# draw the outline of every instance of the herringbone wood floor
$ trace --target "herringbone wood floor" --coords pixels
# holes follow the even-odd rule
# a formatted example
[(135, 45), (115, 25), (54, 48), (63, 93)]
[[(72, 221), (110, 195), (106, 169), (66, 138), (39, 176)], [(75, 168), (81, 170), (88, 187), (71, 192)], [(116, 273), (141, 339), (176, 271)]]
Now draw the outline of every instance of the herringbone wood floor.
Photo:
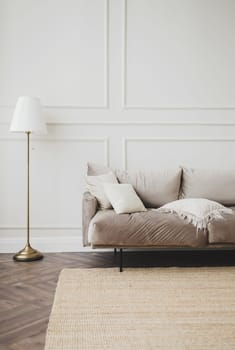
[[(11, 254), (0, 254), (0, 350), (43, 350), (47, 325), (53, 301), (54, 293), (59, 273), (64, 268), (79, 268), (110, 267), (117, 266), (119, 258), (112, 253), (101, 252), (103, 253), (55, 253), (45, 254), (44, 259), (39, 261), (25, 263), (21, 262), (13, 262)], [(124, 258), (124, 263), (129, 266), (171, 266), (234, 265), (235, 261), (235, 256), (234, 252), (226, 252), (222, 253), (212, 252), (203, 252), (199, 253), (185, 252), (184, 253), (174, 252), (142, 253), (128, 252)]]
[(110, 253), (99, 254), (97, 253), (54, 253), (52, 254), (45, 254), (43, 260), (31, 262), (16, 262), (12, 260), (12, 255), (8, 254), (0, 254), (0, 350), (42, 350), (44, 347), (45, 335), (59, 273), (64, 268), (73, 268), (115, 266), (114, 254)]

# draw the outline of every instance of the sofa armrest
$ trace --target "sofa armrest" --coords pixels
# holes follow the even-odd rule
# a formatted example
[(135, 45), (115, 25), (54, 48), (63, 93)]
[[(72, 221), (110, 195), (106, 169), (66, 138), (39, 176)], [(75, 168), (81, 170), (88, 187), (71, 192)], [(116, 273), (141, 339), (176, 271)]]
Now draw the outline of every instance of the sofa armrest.
[(83, 246), (87, 246), (89, 245), (88, 238), (88, 232), (89, 224), (91, 220), (96, 213), (98, 208), (98, 204), (97, 199), (88, 192), (86, 192), (83, 194), (82, 203), (82, 222), (83, 242)]

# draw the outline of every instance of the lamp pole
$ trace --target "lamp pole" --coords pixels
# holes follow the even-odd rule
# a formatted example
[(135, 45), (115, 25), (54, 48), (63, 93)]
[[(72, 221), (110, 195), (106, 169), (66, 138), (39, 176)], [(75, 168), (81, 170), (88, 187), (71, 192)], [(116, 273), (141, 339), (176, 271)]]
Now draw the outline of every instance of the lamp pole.
[(14, 255), (13, 259), (17, 261), (30, 261), (39, 260), (43, 258), (43, 254), (38, 251), (32, 248), (30, 244), (30, 135), (31, 131), (26, 131), (27, 139), (27, 240), (25, 248), (20, 251), (16, 254)]
[(30, 246), (29, 230), (30, 222), (30, 218), (29, 214), (30, 208), (29, 210), (30, 204), (30, 196), (29, 192), (30, 182), (30, 152), (29, 148), (30, 136), (30, 132), (28, 131), (26, 132), (27, 136), (27, 246)]

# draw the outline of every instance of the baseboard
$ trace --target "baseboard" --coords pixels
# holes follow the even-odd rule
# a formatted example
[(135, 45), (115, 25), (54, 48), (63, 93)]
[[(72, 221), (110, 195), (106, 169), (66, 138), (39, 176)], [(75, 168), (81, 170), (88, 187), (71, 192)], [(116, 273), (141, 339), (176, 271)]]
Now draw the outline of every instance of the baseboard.
[[(39, 250), (43, 252), (87, 252), (93, 250), (90, 248), (83, 247), (81, 237), (68, 236), (66, 237), (35, 237), (31, 239), (31, 244), (34, 248)], [(26, 242), (24, 238), (0, 238), (0, 253), (13, 253), (18, 251), (24, 247)]]
[[(90, 247), (84, 247), (82, 241), (82, 237), (78, 234), (77, 236), (73, 235), (63, 235), (55, 237), (54, 235), (50, 235), (41, 237), (35, 237), (32, 235), (30, 242), (33, 248), (45, 253), (54, 252), (84, 252), (113, 251), (113, 249), (95, 249), (95, 250)], [(26, 237), (21, 238), (17, 237), (0, 237), (0, 253), (14, 253), (20, 250), (24, 247), (26, 243)]]

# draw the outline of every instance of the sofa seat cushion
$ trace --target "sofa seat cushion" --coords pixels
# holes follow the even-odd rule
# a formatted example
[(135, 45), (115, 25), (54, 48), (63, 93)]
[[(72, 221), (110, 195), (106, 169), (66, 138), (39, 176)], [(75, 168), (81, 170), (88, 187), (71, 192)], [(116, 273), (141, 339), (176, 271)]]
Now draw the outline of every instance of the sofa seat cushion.
[(213, 219), (208, 225), (208, 240), (210, 244), (231, 244), (231, 243), (235, 244), (235, 207), (232, 207), (234, 213), (230, 214), (222, 214), (223, 219)]
[(104, 211), (98, 211), (91, 221), (89, 227), (89, 239), (93, 248), (98, 247), (144, 247), (205, 247), (207, 244), (207, 235), (206, 231), (202, 230), (197, 231), (193, 225), (183, 221), (176, 214), (160, 213), (150, 210), (144, 212), (129, 214), (122, 214), (118, 215), (112, 210), (106, 210)]

